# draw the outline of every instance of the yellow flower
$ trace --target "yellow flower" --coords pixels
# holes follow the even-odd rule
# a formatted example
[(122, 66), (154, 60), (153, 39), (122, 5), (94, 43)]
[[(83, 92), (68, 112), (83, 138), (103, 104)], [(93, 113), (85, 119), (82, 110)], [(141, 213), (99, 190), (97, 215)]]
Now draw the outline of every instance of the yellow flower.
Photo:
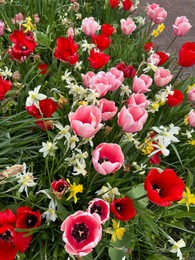
[(193, 146), (195, 146), (195, 140), (188, 140), (187, 142)]
[(195, 84), (191, 85), (189, 85), (187, 91), (188, 94), (194, 87), (195, 89)]
[(188, 116), (187, 114), (184, 118), (184, 124), (187, 125), (188, 125)]
[(158, 25), (157, 29), (159, 33), (164, 32), (162, 31), (166, 28), (165, 27), (164, 23), (162, 23)]
[(111, 234), (112, 236), (112, 238), (111, 238), (114, 243), (116, 240), (117, 239), (122, 240), (122, 238), (124, 234), (125, 230), (125, 228), (120, 228), (120, 221), (118, 222), (114, 220), (112, 220), (113, 228), (114, 229), (108, 228), (106, 229), (105, 232)]
[(152, 30), (154, 31), (150, 34), (155, 37), (159, 36), (159, 31), (157, 30)]
[(186, 204), (187, 209), (189, 212), (189, 205), (191, 204), (195, 205), (195, 194), (191, 194), (191, 192), (189, 188), (187, 186), (186, 188), (186, 192), (183, 192), (183, 198), (177, 203), (182, 204)]
[(31, 18), (29, 17), (26, 18), (26, 23), (22, 25), (27, 29), (24, 31), (25, 33), (32, 30), (35, 30), (35, 26), (31, 23)]
[(76, 194), (78, 193), (82, 193), (83, 191), (83, 185), (81, 184), (76, 185), (75, 181), (73, 184), (71, 184), (69, 179), (67, 179), (68, 184), (69, 182), (70, 189), (69, 187), (70, 194), (68, 198), (66, 199), (69, 200), (72, 198), (74, 198), (74, 202), (76, 205), (78, 198), (77, 200)]
[(145, 140), (144, 146), (141, 151), (146, 155), (147, 155), (151, 154), (154, 149), (154, 147), (152, 145), (152, 141), (147, 141)]
[(88, 102), (84, 101), (79, 101), (78, 103), (79, 107), (81, 105), (88, 105)]

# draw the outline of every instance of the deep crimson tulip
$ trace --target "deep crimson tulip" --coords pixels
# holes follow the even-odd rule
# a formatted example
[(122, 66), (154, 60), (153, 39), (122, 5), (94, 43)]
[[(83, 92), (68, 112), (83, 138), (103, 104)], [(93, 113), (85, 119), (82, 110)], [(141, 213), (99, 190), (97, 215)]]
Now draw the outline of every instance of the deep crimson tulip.
[(29, 207), (25, 206), (24, 206), (17, 208), (16, 217), (16, 228), (24, 229), (33, 228), (40, 226), (41, 222), (41, 215), (39, 211), (38, 210), (34, 211)]
[(13, 43), (13, 44), (12, 48), (8, 50), (9, 53), (12, 59), (17, 60), (23, 62), (34, 50), (37, 44), (36, 43), (33, 37), (33, 36), (32, 32), (29, 32), (25, 33), (21, 31), (17, 30), (13, 30), (15, 31), (10, 35), (10, 39)]
[(160, 155), (161, 154), (163, 153), (160, 151), (158, 152), (151, 157), (150, 158), (149, 162), (151, 163), (149, 164), (155, 164), (160, 165), (161, 162)]
[(35, 105), (27, 106), (26, 105), (26, 109), (29, 114), (36, 118), (41, 118), (43, 116), (44, 118), (48, 118), (52, 116), (52, 114), (56, 111), (57, 107), (57, 103), (51, 99), (49, 98), (45, 98), (47, 99), (40, 100), (39, 103), (40, 111)]
[(12, 83), (12, 82), (8, 80), (4, 80), (0, 74), (0, 100), (3, 100), (6, 93), (11, 89)]
[(168, 61), (169, 57), (169, 55), (167, 53), (163, 52), (156, 52), (156, 53), (160, 58), (160, 62), (159, 60), (158, 66), (162, 65), (163, 64)]
[(40, 69), (40, 74), (44, 75), (45, 74), (47, 73), (48, 69), (48, 64), (44, 63), (42, 63), (38, 65), (39, 71)]
[(195, 63), (195, 42), (188, 42), (184, 43), (179, 52), (178, 57), (178, 62), (180, 66), (189, 67), (194, 65)]
[(122, 71), (124, 73), (124, 77), (126, 78), (130, 78), (135, 76), (136, 75), (136, 71), (134, 67), (131, 65), (125, 66), (127, 65), (123, 62), (122, 62), (116, 65), (116, 67), (117, 69)]
[(93, 35), (92, 37), (92, 41), (100, 51), (102, 51), (108, 48), (109, 46), (112, 42), (112, 40), (107, 36), (103, 34), (99, 34), (101, 35)]
[(182, 199), (183, 193), (185, 186), (185, 185), (182, 179), (176, 175), (176, 173), (171, 169), (166, 169), (160, 173), (158, 171), (155, 167), (154, 169), (150, 170), (145, 180), (144, 186), (147, 193), (148, 199), (153, 203), (159, 206), (166, 207), (166, 206), (170, 206), (172, 202)]
[(132, 1), (130, 0), (123, 0), (122, 2), (123, 8), (125, 11), (130, 10), (130, 9), (133, 5)]
[(109, 3), (110, 7), (114, 9), (118, 7), (119, 3), (119, 1), (117, 0), (109, 0)]
[(112, 25), (108, 24), (102, 24), (101, 29), (102, 30), (102, 34), (109, 37), (110, 36), (115, 32), (115, 29)]
[(184, 98), (184, 94), (179, 90), (172, 90), (173, 92), (173, 94), (168, 94), (167, 100), (167, 104), (172, 107), (179, 105), (181, 102), (182, 104), (182, 102)]
[(151, 42), (147, 42), (144, 46), (144, 51), (148, 52), (152, 50), (153, 48), (154, 50), (154, 44)]
[(78, 56), (77, 52), (78, 48), (78, 44), (75, 43), (73, 37), (71, 36), (67, 37), (69, 38), (63, 37), (58, 37), (57, 39), (56, 46), (54, 52), (54, 54), (55, 58), (65, 63), (70, 63), (68, 64), (74, 65), (78, 60)]
[(90, 64), (90, 66), (94, 69), (98, 69), (103, 67), (107, 64), (110, 59), (110, 58), (111, 57), (103, 52), (96, 52), (93, 48), (90, 52), (90, 57), (89, 55), (88, 60)]
[(87, 210), (87, 212), (90, 212), (91, 214), (96, 213), (100, 216), (101, 220), (101, 224), (103, 224), (109, 219), (110, 211), (110, 206), (108, 202), (104, 201), (105, 200), (98, 198), (97, 198), (93, 199), (93, 200), (89, 202), (89, 206)]
[(134, 217), (136, 215), (136, 211), (133, 205), (133, 201), (130, 198), (126, 197), (122, 197), (124, 198), (114, 199), (112, 202), (110, 206), (110, 209), (112, 213), (113, 213), (115, 218), (122, 221), (127, 221)]
[(65, 180), (61, 179), (59, 180), (54, 180), (51, 184), (52, 191), (57, 198), (60, 199), (61, 199), (64, 193), (68, 190), (69, 186), (69, 185)]

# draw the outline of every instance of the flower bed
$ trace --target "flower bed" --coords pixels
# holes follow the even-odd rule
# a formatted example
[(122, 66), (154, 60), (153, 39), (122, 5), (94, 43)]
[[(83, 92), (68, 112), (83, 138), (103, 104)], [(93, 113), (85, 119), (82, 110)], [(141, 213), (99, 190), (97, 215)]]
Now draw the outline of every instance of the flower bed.
[[(70, 0), (21, 1), (0, 1), (0, 55), (1, 59), (0, 78), (0, 186), (0, 260), (27, 259), (124, 259), (194, 259), (195, 251), (192, 246), (194, 242), (195, 202), (194, 186), (195, 158), (195, 109), (195, 76), (182, 74), (183, 68), (193, 66), (195, 62), (195, 42), (185, 42), (177, 54), (169, 53), (171, 42), (165, 51), (153, 45), (153, 39), (163, 32), (167, 10), (154, 3), (147, 6), (144, 17), (138, 1), (120, 0)], [(184, 36), (192, 27), (188, 18), (174, 14), (173, 39)]]

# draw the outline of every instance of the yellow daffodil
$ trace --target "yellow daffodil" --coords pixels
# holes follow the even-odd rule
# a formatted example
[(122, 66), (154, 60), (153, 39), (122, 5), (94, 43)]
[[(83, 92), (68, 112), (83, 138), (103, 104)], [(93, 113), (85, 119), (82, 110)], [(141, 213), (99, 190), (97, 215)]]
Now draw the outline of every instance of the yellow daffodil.
[(195, 140), (194, 139), (192, 140), (188, 140), (187, 142), (192, 145), (195, 146)]
[(32, 24), (31, 19), (32, 18), (28, 17), (26, 18), (26, 22), (27, 23), (23, 24), (23, 28), (24, 26), (26, 28), (24, 32), (26, 33), (27, 32), (33, 30), (35, 30), (35, 26)]
[(74, 198), (74, 203), (76, 204), (78, 199), (77, 198), (76, 194), (78, 193), (82, 193), (83, 191), (83, 185), (81, 184), (76, 185), (75, 181), (73, 184), (71, 184), (69, 179), (67, 179), (68, 184), (69, 182), (70, 189), (69, 187), (70, 194), (68, 198), (66, 199), (69, 200), (72, 198)]
[(162, 23), (158, 25), (157, 29), (159, 33), (164, 32), (162, 31), (166, 28), (165, 27), (164, 23)]
[(153, 30), (153, 32), (151, 34), (152, 36), (157, 37), (159, 36), (159, 31), (157, 30)]
[(189, 205), (191, 204), (195, 205), (195, 194), (192, 194), (189, 188), (187, 186), (186, 188), (186, 192), (183, 192), (183, 198), (177, 203), (182, 204), (186, 204), (187, 209), (189, 212)]
[(112, 222), (113, 228), (108, 228), (104, 231), (107, 233), (111, 234), (112, 236), (112, 238), (111, 238), (114, 243), (116, 240), (117, 239), (122, 240), (123, 234), (124, 236), (125, 228), (120, 228), (120, 221), (118, 222), (114, 220), (112, 220)]
[(187, 114), (184, 118), (184, 124), (187, 125), (188, 125), (188, 116)]
[(147, 141), (149, 142), (144, 143), (144, 146), (141, 151), (146, 155), (152, 154), (151, 153), (154, 149), (154, 147), (152, 145), (152, 141)]

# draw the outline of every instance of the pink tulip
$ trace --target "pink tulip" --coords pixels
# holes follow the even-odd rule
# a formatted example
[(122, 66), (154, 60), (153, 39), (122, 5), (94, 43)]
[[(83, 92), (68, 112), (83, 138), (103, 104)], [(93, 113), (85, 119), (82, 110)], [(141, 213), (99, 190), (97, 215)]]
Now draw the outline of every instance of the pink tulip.
[[(111, 82), (108, 82), (112, 80), (110, 79), (108, 79), (108, 75), (106, 75), (106, 73), (102, 71), (99, 72), (90, 79), (89, 83), (89, 87), (90, 89), (94, 89), (98, 94), (99, 92), (100, 97), (101, 97), (105, 96), (108, 91), (112, 87)], [(112, 76), (112, 77), (114, 81), (114, 76)]]
[(134, 77), (133, 82), (132, 88), (135, 93), (145, 93), (149, 91), (150, 91), (149, 88), (152, 84), (152, 80), (153, 81), (151, 77), (147, 75), (143, 74), (139, 76), (140, 77), (136, 76)]
[(188, 100), (192, 102), (195, 102), (195, 88), (191, 89), (188, 93)]
[(104, 121), (111, 120), (115, 115), (118, 109), (115, 105), (115, 102), (114, 101), (110, 101), (104, 98), (99, 101), (99, 105), (98, 106), (101, 111), (102, 115), (102, 120)]
[(176, 36), (183, 36), (189, 31), (192, 26), (189, 22), (189, 20), (184, 16), (180, 16), (182, 17), (177, 17), (173, 25), (173, 29), (175, 37)]
[(124, 80), (124, 73), (116, 68), (117, 67), (114, 67), (110, 69), (107, 73), (107, 75), (112, 74), (114, 77), (114, 79), (112, 83), (112, 87), (108, 90), (112, 92), (113, 92), (118, 89)]
[(154, 81), (156, 85), (160, 87), (165, 86), (172, 80), (173, 76), (168, 69), (164, 69), (163, 67), (159, 67), (156, 71), (154, 75)]
[(156, 66), (159, 64), (160, 60), (160, 56), (158, 54), (154, 53), (152, 53), (149, 57), (147, 61), (147, 62), (152, 64)]
[(87, 18), (87, 17), (83, 19), (81, 27), (85, 35), (90, 36), (91, 36), (95, 35), (96, 31), (100, 30), (101, 28), (101, 27), (94, 19), (94, 17), (91, 17)]
[(147, 14), (150, 19), (156, 24), (158, 24), (162, 23), (165, 19), (167, 15), (167, 13), (164, 8), (160, 7), (158, 4), (154, 3), (150, 5), (147, 8)]
[(90, 214), (92, 213), (82, 211), (78, 211), (66, 218), (63, 222), (61, 226), (61, 231), (63, 231), (63, 233), (62, 238), (65, 243), (65, 250), (71, 255), (75, 255), (81, 257), (86, 255), (89, 254), (98, 243), (101, 239), (102, 235), (102, 229), (100, 216), (96, 213)]
[(81, 106), (74, 112), (70, 112), (68, 117), (69, 117), (70, 124), (75, 134), (85, 138), (89, 138), (94, 136), (99, 130), (101, 128), (102, 124), (100, 124), (101, 120), (101, 112), (99, 108), (95, 106), (91, 105), (87, 106)]
[(138, 106), (133, 106), (128, 108), (124, 107), (121, 110), (118, 114), (118, 122), (119, 126), (121, 126), (124, 132), (130, 133), (137, 132), (143, 129), (143, 126), (147, 119), (148, 115), (147, 111), (145, 109)]
[(108, 202), (104, 201), (105, 200), (98, 198), (97, 198), (93, 199), (93, 200), (89, 202), (89, 206), (87, 210), (85, 211), (92, 213), (90, 214), (97, 213), (99, 215), (100, 215), (101, 220), (101, 224), (103, 224), (109, 219), (110, 213), (110, 206)]
[(74, 32), (74, 28), (73, 27), (69, 27), (66, 34), (68, 38), (70, 35), (73, 39), (75, 34)]
[(128, 35), (132, 34), (132, 33), (136, 28), (136, 26), (134, 22), (131, 18), (127, 18), (125, 21), (125, 19), (121, 19), (120, 21), (121, 25), (121, 29), (124, 35)]
[(103, 175), (107, 175), (108, 174), (113, 173), (121, 168), (121, 167), (124, 162), (124, 156), (122, 151), (119, 145), (118, 144), (110, 143), (100, 143), (95, 149), (92, 154), (92, 159), (93, 165), (96, 171), (101, 174)]
[(129, 98), (127, 102), (128, 104), (128, 108), (134, 106), (138, 106), (142, 108), (146, 108), (150, 103), (151, 102), (147, 100), (144, 94), (140, 93), (136, 93), (138, 94), (133, 93)]
[(5, 25), (3, 21), (1, 19), (0, 21), (0, 36), (3, 36), (4, 32), (4, 29)]
[(90, 71), (85, 74), (81, 74), (83, 82), (83, 84), (84, 86), (89, 88), (90, 81), (91, 79), (95, 74), (94, 72)]
[(191, 110), (189, 114), (188, 115), (188, 122), (191, 127), (195, 127), (195, 110)]

